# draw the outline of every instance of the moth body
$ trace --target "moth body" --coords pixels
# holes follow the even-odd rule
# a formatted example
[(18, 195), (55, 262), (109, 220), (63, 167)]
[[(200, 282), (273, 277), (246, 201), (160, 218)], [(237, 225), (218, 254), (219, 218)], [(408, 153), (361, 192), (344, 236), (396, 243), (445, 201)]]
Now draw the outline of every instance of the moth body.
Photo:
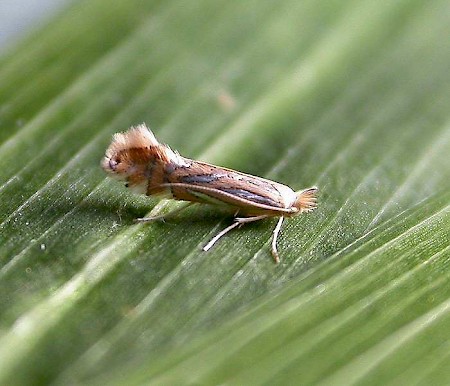
[[(218, 239), (230, 230), (245, 223), (271, 217), (280, 217), (272, 245), (272, 253), (277, 263), (279, 259), (276, 247), (276, 239), (283, 218), (311, 211), (316, 208), (316, 196), (318, 189), (314, 187), (301, 191), (295, 192), (287, 186), (270, 180), (183, 157), (164, 144), (159, 143), (151, 131), (143, 124), (122, 133), (115, 134), (111, 143), (106, 152), (101, 164), (103, 168), (109, 175), (124, 181), (126, 186), (139, 193), (192, 202), (225, 206), (231, 209), (235, 214), (244, 217), (237, 217), (234, 224), (226, 229), (212, 244), (208, 243), (203, 250), (208, 250)], [(152, 221), (153, 217), (142, 220)]]

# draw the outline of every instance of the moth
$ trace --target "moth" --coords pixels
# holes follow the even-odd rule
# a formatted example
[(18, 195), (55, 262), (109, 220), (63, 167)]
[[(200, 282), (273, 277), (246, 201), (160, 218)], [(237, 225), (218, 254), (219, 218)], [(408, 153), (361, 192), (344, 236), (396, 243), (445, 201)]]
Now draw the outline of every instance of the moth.
[[(271, 251), (276, 264), (280, 261), (277, 249), (277, 239), (284, 217), (291, 217), (314, 210), (317, 206), (318, 187), (313, 187), (296, 192), (287, 186), (270, 180), (183, 157), (168, 146), (159, 142), (144, 123), (121, 133), (114, 134), (112, 141), (101, 163), (102, 167), (109, 175), (124, 181), (126, 186), (141, 194), (186, 201), (191, 204), (196, 203), (218, 205), (231, 209), (234, 214), (234, 222), (220, 232), (203, 247), (204, 252), (209, 250), (220, 238), (233, 229), (248, 223), (274, 217), (279, 218), (273, 233), (271, 244)], [(169, 216), (186, 207), (186, 206), (163, 215), (135, 219), (139, 222), (149, 222)]]

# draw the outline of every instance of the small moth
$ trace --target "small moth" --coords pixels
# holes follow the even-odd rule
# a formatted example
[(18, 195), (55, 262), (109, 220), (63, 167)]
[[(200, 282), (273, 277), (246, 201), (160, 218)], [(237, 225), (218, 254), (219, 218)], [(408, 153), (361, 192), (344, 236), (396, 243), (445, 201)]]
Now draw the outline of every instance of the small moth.
[[(271, 251), (275, 262), (279, 263), (279, 256), (276, 245), (283, 219), (314, 210), (317, 206), (316, 197), (319, 188), (313, 187), (295, 192), (287, 186), (273, 181), (183, 157), (166, 145), (159, 142), (144, 123), (123, 133), (116, 133), (101, 163), (104, 170), (110, 175), (124, 181), (126, 186), (141, 194), (152, 195), (195, 203), (219, 205), (230, 208), (234, 214), (234, 222), (218, 234), (203, 247), (204, 252), (208, 250), (223, 236), (231, 230), (244, 224), (272, 217), (280, 217), (273, 232)], [(148, 222), (171, 215), (187, 206), (164, 215), (135, 219), (139, 222)]]

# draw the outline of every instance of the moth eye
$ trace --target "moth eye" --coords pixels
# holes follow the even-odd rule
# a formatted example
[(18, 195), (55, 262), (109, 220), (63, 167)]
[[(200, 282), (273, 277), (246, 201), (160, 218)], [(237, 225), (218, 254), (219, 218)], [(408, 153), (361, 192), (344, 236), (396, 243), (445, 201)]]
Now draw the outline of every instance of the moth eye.
[(120, 158), (115, 158), (117, 159), (110, 159), (109, 162), (109, 166), (111, 170), (115, 171), (116, 168), (119, 163), (120, 165)]

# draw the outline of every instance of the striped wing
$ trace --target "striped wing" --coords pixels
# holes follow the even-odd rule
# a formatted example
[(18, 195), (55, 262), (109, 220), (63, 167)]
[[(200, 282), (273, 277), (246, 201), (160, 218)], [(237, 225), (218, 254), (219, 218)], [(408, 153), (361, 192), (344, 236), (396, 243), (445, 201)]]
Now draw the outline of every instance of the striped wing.
[[(168, 189), (173, 199), (204, 203), (230, 206), (239, 209), (240, 213), (278, 215), (292, 213), (290, 201), (294, 193), (291, 189), (284, 185), (258, 177), (200, 162), (188, 160), (189, 166), (168, 165), (170, 169), (165, 174), (165, 181), (154, 189)], [(147, 194), (153, 194), (149, 190)]]

